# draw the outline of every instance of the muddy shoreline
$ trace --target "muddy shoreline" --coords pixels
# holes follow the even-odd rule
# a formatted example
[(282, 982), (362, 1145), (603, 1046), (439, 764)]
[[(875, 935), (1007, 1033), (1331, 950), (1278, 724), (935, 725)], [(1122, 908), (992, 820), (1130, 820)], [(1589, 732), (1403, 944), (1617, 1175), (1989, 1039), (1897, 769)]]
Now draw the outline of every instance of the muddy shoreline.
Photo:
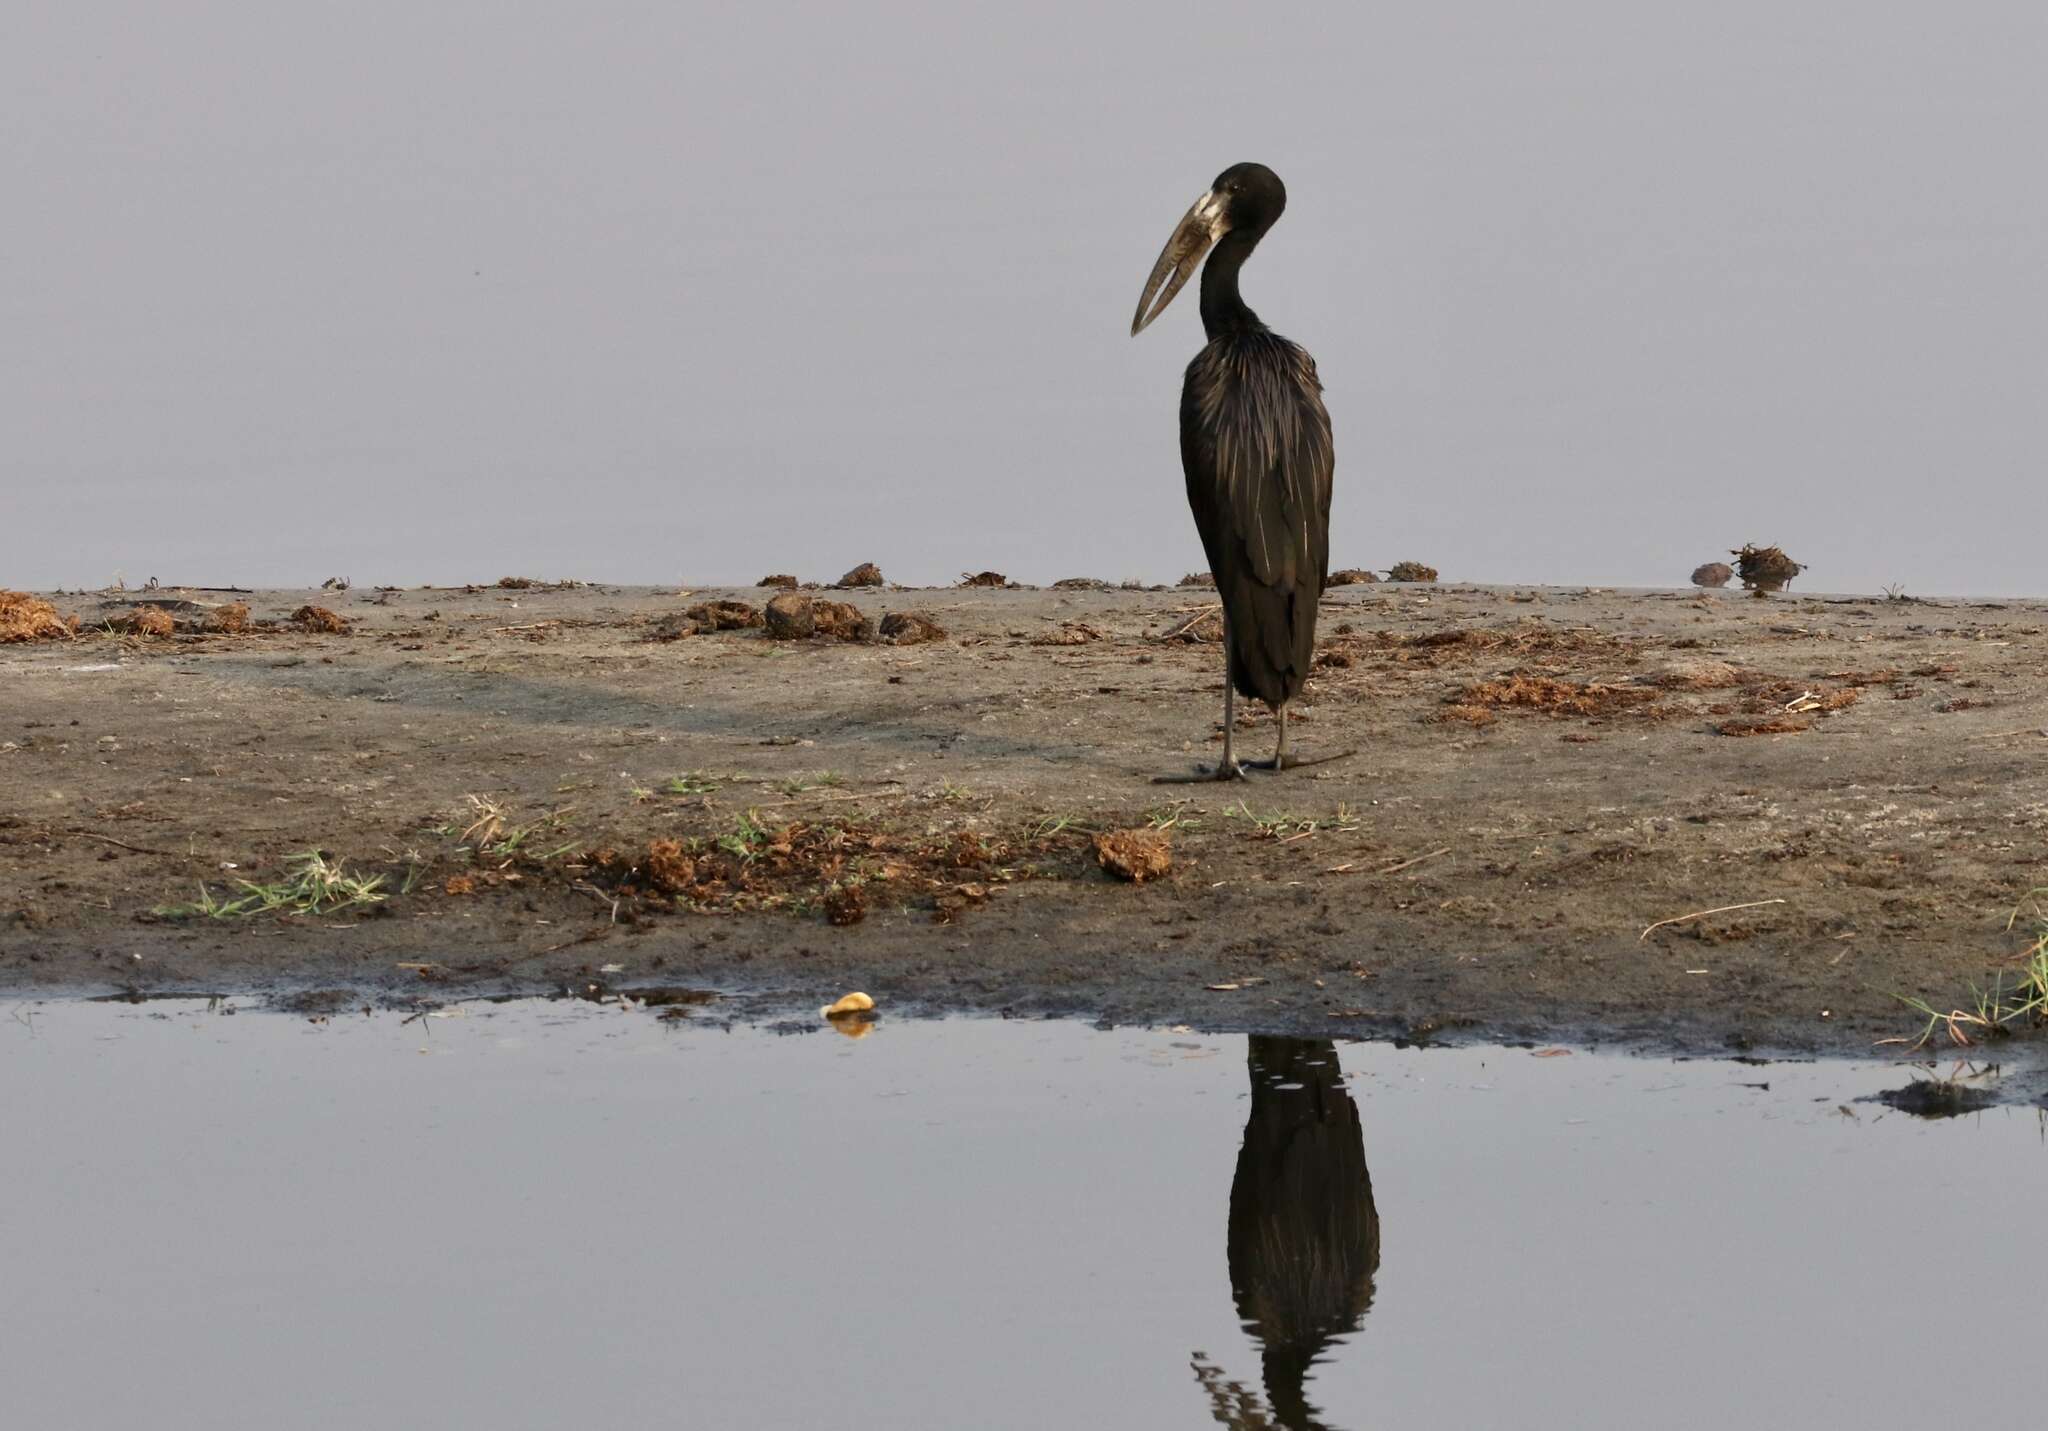
[[(763, 606), (773, 591), (566, 587), (51, 595), (81, 635), (0, 648), (0, 993), (256, 993), (286, 1004), (658, 988), (717, 988), (736, 1018), (799, 1019), (847, 988), (866, 988), (892, 1013), (970, 1012), (1356, 1037), (1565, 1042), (1672, 1052), (1872, 1054), (1920, 1031), (1901, 997), (1950, 1009), (2009, 969), (2026, 941), (2006, 920), (2028, 891), (2048, 883), (2048, 604), (1383, 584), (1333, 589), (1322, 611), (1320, 664), (1294, 735), (1305, 750), (1358, 749), (1352, 760), (1226, 787), (1152, 785), (1217, 750), (1220, 656), (1202, 637), (1203, 590), (888, 588), (813, 593), (855, 607), (858, 639), (777, 640), (744, 623), (661, 640), (661, 622), (711, 599)], [(329, 911), (208, 918), (177, 906), (234, 899), (244, 878), (273, 888), (309, 849), (378, 884), (379, 902)], [(1131, 828), (1164, 841), (1171, 871), (1136, 886), (1104, 872), (1093, 837)], [(943, 639), (891, 645), (864, 629), (909, 612), (938, 623)], [(162, 604), (175, 631), (149, 636), (124, 619), (139, 599)], [(1264, 754), (1272, 726), (1259, 712), (1240, 721), (1240, 751)], [(293, 612), (328, 607), (348, 631), (301, 630)], [(2035, 1037), (1992, 1044), (1988, 1055), (2031, 1062)], [(230, 603), (248, 605), (246, 630), (216, 629)]]

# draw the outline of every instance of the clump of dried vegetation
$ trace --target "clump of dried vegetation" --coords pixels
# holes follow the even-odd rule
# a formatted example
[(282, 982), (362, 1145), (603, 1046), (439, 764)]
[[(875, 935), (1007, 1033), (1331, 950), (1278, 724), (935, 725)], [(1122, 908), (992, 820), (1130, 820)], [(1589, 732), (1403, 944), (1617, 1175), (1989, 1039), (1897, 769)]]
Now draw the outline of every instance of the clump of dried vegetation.
[(1753, 544), (1747, 544), (1731, 553), (1736, 558), (1736, 570), (1745, 589), (1761, 594), (1766, 594), (1786, 588), (1805, 568), (1776, 546), (1761, 547)]
[(1387, 579), (1392, 582), (1433, 583), (1440, 579), (1437, 569), (1421, 562), (1403, 560), (1395, 563), (1389, 570)]
[(67, 621), (58, 615), (55, 607), (46, 600), (11, 590), (0, 590), (0, 644), (69, 638), (76, 634), (77, 622), (75, 617)]

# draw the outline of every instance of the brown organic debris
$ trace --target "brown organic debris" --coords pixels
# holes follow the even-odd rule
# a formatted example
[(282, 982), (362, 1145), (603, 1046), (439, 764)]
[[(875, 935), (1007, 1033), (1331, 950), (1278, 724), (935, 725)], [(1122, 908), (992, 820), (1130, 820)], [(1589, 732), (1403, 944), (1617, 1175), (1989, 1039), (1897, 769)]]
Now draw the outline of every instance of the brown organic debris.
[(688, 615), (672, 613), (659, 619), (651, 629), (647, 638), (651, 642), (670, 642), (693, 636), (699, 631), (698, 623)]
[(944, 640), (948, 634), (933, 618), (921, 612), (893, 612), (883, 617), (879, 629), (883, 641), (895, 645), (910, 645)]
[(977, 573), (963, 573), (958, 585), (962, 587), (975, 587), (1004, 588), (1010, 585), (1009, 579), (1001, 573), (990, 570)]
[(1221, 607), (1211, 607), (1188, 613), (1156, 638), (1161, 641), (1208, 642), (1222, 642), (1224, 633)]
[(815, 598), (799, 593), (787, 592), (771, 599), (764, 609), (764, 622), (769, 639), (783, 640), (805, 639), (813, 635), (815, 630)]
[(1730, 720), (1719, 723), (1713, 728), (1722, 736), (1740, 737), (1799, 733), (1812, 729), (1812, 722), (1794, 717), (1781, 715), (1757, 720)]
[(443, 889), (445, 894), (452, 897), (468, 896), (474, 894), (476, 889), (476, 880), (472, 875), (458, 874), (449, 877), (444, 881)]
[(884, 577), (879, 567), (871, 562), (861, 564), (846, 572), (835, 585), (843, 588), (866, 587), (878, 587), (884, 585)]
[(1735, 575), (1734, 569), (1726, 563), (1712, 562), (1698, 566), (1691, 574), (1690, 583), (1698, 587), (1712, 589), (1724, 588)]
[(872, 642), (876, 635), (875, 622), (850, 603), (818, 599), (813, 606), (813, 627), (815, 635), (845, 641)]
[(1102, 632), (1084, 622), (1066, 621), (1055, 630), (1032, 637), (1030, 644), (1037, 646), (1069, 646), (1091, 643), (1102, 639)]
[(758, 587), (767, 588), (773, 587), (777, 588), (794, 589), (800, 586), (800, 581), (796, 576), (788, 574), (772, 574), (763, 577), (754, 584)]
[(868, 906), (862, 885), (846, 883), (834, 886), (826, 891), (821, 903), (828, 922), (834, 926), (845, 927), (861, 922), (866, 916)]
[(1100, 579), (1088, 577), (1070, 577), (1057, 580), (1052, 584), (1054, 590), (1105, 590), (1112, 589), (1110, 583)]
[(120, 616), (110, 619), (109, 625), (120, 631), (136, 636), (156, 638), (169, 637), (175, 631), (175, 622), (170, 613), (154, 605), (139, 605)]
[(1387, 579), (1394, 582), (1434, 583), (1439, 580), (1438, 570), (1421, 562), (1411, 561), (1396, 562), (1390, 569)]
[(1783, 589), (1806, 568), (1792, 559), (1778, 546), (1760, 547), (1750, 543), (1731, 553), (1737, 558), (1736, 570), (1746, 590), (1769, 592)]
[(223, 605), (212, 612), (205, 622), (204, 630), (220, 634), (241, 634), (249, 630), (251, 613), (248, 604), (236, 602)]
[(658, 839), (650, 843), (642, 865), (647, 884), (656, 891), (672, 895), (686, 892), (696, 884), (696, 863), (678, 840)]
[(1450, 704), (1449, 709), (1474, 708), (1481, 710), (1529, 710), (1557, 716), (1607, 716), (1650, 706), (1658, 697), (1658, 691), (1639, 687), (1579, 683), (1523, 674), (1512, 674), (1502, 678), (1468, 685)]
[(1168, 874), (1172, 868), (1171, 842), (1164, 833), (1142, 829), (1126, 829), (1098, 833), (1092, 839), (1099, 866), (1112, 875), (1136, 884)]
[(746, 602), (728, 599), (715, 599), (687, 608), (684, 615), (694, 621), (702, 631), (718, 631), (757, 628), (765, 624), (764, 617), (759, 609)]
[(68, 622), (58, 616), (55, 608), (50, 602), (21, 592), (0, 589), (0, 643), (24, 642), (53, 639), (67, 639), (75, 633), (76, 618)]
[(309, 604), (297, 609), (290, 618), (292, 623), (307, 632), (332, 634), (346, 634), (350, 629), (350, 622), (329, 609), (315, 605)]
[(1214, 589), (1216, 585), (1213, 573), (1206, 571), (1185, 574), (1177, 583), (1178, 587), (1191, 588), (1201, 588)]
[(1355, 584), (1377, 584), (1380, 580), (1379, 576), (1371, 570), (1355, 568), (1332, 571), (1325, 582), (1326, 587), (1334, 587)]

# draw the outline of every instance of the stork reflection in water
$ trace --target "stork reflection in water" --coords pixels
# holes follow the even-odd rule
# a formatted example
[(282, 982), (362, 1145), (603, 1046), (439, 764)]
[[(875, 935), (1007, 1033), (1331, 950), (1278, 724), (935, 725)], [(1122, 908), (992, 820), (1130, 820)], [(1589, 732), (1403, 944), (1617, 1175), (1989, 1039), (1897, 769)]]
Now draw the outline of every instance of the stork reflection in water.
[(1187, 494), (1223, 608), (1226, 665), (1222, 756), (1216, 767), (1160, 781), (1244, 778), (1233, 750), (1236, 693), (1265, 702), (1275, 714), (1277, 737), (1273, 759), (1253, 764), (1276, 771), (1343, 757), (1352, 751), (1304, 761), (1288, 750), (1287, 706), (1300, 692), (1312, 662), (1317, 608), (1328, 572), (1328, 532), (1334, 458), (1332, 431), (1315, 362), (1301, 347), (1271, 331), (1239, 296), (1239, 270), (1286, 207), (1286, 190), (1277, 175), (1263, 164), (1242, 163), (1225, 170), (1176, 226), (1147, 281), (1131, 328), (1134, 336), (1159, 316), (1213, 247), (1201, 278), (1200, 311), (1208, 342), (1186, 370), (1180, 409), (1180, 439)]
[(1252, 1037), (1248, 1053), (1251, 1106), (1231, 1188), (1227, 1237), (1229, 1276), (1238, 1315), (1260, 1345), (1267, 1420), (1253, 1391), (1231, 1381), (1197, 1352), (1194, 1367), (1217, 1421), (1243, 1430), (1272, 1425), (1303, 1431), (1324, 1426), (1305, 1394), (1310, 1369), (1334, 1342), (1357, 1330), (1373, 1299), (1380, 1258), (1380, 1225), (1365, 1156), (1359, 1113), (1344, 1084), (1335, 1044), (1328, 1040)]

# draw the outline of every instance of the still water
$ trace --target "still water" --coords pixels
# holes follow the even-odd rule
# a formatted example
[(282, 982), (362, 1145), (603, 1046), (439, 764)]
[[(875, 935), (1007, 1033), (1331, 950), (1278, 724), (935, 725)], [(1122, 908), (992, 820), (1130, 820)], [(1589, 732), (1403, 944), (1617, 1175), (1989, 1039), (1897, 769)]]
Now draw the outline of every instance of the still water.
[(538, 1002), (464, 1005), (443, 1016), (230, 1014), (199, 1001), (135, 1006), (65, 1002), (1, 1005), (0, 1377), (9, 1425), (25, 1427), (1449, 1427), (1837, 1427), (2030, 1399), (2048, 1254), (2037, 1232), (2048, 1167), (2039, 1115), (2011, 1108), (1930, 1123), (1858, 1098), (1907, 1081), (1898, 1066), (1682, 1062), (1520, 1050), (1425, 1050), (1035, 1023), (881, 1021), (865, 1038), (730, 1029), (634, 1007)]

